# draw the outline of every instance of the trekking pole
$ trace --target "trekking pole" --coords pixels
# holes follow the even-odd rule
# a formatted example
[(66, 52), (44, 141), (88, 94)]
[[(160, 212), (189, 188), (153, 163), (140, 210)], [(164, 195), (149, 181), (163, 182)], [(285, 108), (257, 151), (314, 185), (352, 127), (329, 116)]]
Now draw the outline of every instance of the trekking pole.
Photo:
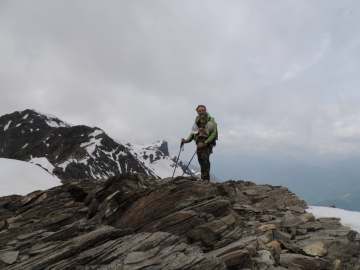
[(197, 148), (196, 150), (190, 161), (187, 166), (185, 170), (186, 171), (183, 171), (182, 177), (187, 170), (193, 158), (197, 152)]
[(175, 168), (173, 173), (172, 180), (174, 177), (175, 171), (177, 166), (180, 154), (184, 143), (182, 142), (181, 141), (180, 149), (176, 162)]

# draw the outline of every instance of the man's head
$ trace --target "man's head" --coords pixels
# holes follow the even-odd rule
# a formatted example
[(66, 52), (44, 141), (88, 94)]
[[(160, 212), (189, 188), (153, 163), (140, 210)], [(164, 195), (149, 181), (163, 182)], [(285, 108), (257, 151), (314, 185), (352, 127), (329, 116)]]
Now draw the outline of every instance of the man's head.
[(202, 118), (206, 117), (206, 106), (204, 105), (198, 105), (196, 109), (197, 112), (200, 117)]

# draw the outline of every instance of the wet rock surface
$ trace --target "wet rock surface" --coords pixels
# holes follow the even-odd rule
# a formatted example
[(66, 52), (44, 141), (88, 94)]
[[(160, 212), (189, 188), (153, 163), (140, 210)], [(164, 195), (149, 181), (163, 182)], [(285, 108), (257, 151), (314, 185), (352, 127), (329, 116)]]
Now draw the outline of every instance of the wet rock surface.
[(25, 196), (12, 196), (0, 197), (0, 269), (355, 269), (360, 269), (359, 254), (360, 235), (343, 225), (335, 218), (325, 218), (317, 219), (311, 214), (306, 212), (307, 205), (286, 188), (267, 185), (256, 185), (250, 182), (238, 181), (230, 181), (222, 183), (203, 183), (193, 178), (157, 179), (141, 174), (122, 174), (103, 180), (70, 181), (60, 186), (44, 191), (37, 191)]

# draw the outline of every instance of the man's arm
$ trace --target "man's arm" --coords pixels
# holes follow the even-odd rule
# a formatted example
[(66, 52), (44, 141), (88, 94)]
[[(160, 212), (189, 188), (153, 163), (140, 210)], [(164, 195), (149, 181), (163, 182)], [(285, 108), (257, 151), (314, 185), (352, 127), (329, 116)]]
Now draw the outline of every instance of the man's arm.
[(187, 139), (186, 138), (185, 143), (188, 143), (192, 141), (194, 136), (195, 135), (191, 133)]

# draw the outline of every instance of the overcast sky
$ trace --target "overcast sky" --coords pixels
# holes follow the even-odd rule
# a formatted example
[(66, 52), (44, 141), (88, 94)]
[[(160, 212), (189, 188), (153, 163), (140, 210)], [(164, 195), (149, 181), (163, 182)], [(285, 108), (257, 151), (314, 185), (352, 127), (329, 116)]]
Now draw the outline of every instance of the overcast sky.
[[(67, 122), (99, 127), (111, 136), (123, 143), (145, 144), (164, 139), (168, 141), (170, 152), (177, 155), (181, 138), (188, 136), (196, 114), (195, 109), (198, 104), (205, 104), (219, 126), (220, 138), (213, 157), (230, 158), (242, 155), (297, 158), (301, 160), (339, 158), (360, 154), (360, 1), (316, 0), (201, 1), (191, 0), (64, 1), (23, 1), (1, 0), (0, 5), (0, 115), (31, 108), (52, 114)], [(184, 157), (191, 157), (195, 147), (187, 145)]]

